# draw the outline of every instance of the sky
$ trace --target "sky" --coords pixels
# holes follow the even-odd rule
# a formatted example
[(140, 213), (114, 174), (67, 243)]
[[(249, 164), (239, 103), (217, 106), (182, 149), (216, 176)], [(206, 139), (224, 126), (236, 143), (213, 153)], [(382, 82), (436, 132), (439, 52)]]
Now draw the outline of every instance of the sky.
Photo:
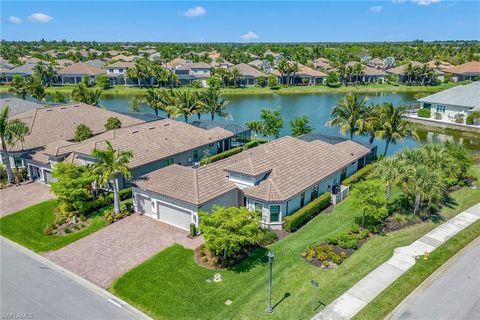
[(37, 40), (116, 41), (202, 42), (285, 42), (406, 41), (420, 39), (427, 41), (440, 40), (480, 40), (480, 0), (447, 1), (443, 0), (332, 1), (246, 1), (242, 2), (226, 1), (69, 1), (26, 1), (0, 0), (1, 38), (8, 40)]

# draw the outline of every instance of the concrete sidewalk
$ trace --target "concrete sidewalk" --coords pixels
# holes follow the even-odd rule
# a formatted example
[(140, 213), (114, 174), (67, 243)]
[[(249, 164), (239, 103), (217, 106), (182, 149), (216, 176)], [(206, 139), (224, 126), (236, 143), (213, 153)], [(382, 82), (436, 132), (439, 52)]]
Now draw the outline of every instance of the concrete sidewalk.
[(461, 213), (439, 226), (408, 246), (395, 249), (392, 257), (373, 271), (342, 295), (313, 317), (314, 320), (325, 320), (350, 319), (353, 317), (386, 288), (414, 265), (417, 257), (423, 255), (426, 251), (431, 252), (453, 236), (479, 219), (480, 219), (480, 203)]

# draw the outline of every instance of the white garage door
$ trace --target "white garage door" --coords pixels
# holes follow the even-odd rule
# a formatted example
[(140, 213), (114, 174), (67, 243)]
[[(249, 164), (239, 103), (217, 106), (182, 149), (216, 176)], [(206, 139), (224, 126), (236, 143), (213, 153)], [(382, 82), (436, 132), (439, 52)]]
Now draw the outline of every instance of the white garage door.
[(150, 198), (147, 197), (139, 194), (138, 193), (136, 197), (137, 199), (137, 207), (139, 212), (152, 217), (157, 218), (155, 214), (154, 216), (152, 213), (151, 202)]
[(178, 208), (168, 206), (164, 204), (158, 203), (159, 220), (175, 226), (184, 230), (188, 230), (191, 222), (191, 213), (187, 211), (182, 210)]

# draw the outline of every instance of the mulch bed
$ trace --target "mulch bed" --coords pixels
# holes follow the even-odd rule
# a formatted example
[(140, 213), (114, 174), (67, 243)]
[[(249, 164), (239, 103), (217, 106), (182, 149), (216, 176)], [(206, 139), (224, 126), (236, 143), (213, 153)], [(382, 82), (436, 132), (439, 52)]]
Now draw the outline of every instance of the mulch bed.
[(89, 226), (90, 222), (90, 220), (85, 220), (87, 221), (77, 221), (77, 223), (73, 223), (72, 221), (68, 221), (65, 223), (58, 226), (53, 230), (52, 235), (66, 235), (74, 233), (84, 229), (85, 228)]
[(381, 228), (381, 233), (386, 233), (401, 230), (401, 229), (417, 224), (422, 222), (420, 221), (412, 221), (410, 220), (403, 223), (400, 222), (395, 220), (391, 217), (388, 217), (385, 222), (383, 226)]

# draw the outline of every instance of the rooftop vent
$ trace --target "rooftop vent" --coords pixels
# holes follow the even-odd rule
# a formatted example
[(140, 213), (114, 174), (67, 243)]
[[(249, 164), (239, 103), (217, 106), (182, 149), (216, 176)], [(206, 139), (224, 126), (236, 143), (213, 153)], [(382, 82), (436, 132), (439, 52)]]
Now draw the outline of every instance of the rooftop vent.
[(168, 123), (164, 124), (164, 127), (171, 126), (169, 125), (171, 124)]
[(78, 108), (80, 106), (78, 105), (73, 105), (73, 108)]
[(54, 110), (52, 109), (46, 109), (46, 112), (50, 112)]
[(138, 131), (140, 130), (135, 130), (131, 132), (132, 134), (140, 132)]
[(12, 101), (9, 99), (4, 99), (5, 103), (6, 102)]
[(60, 107), (61, 110), (66, 109), (68, 108), (65, 107)]
[(154, 127), (149, 127), (148, 130), (152, 130), (156, 128)]

